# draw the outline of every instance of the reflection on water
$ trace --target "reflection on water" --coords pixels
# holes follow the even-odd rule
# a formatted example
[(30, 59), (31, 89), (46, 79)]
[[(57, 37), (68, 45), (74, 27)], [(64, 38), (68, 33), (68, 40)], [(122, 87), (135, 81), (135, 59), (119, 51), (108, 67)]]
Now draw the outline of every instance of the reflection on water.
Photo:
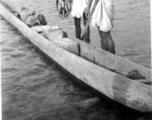
[[(76, 82), (70, 77), (56, 66), (54, 63), (49, 60), (35, 48), (32, 45), (23, 35), (7, 22), (0, 17), (0, 22), (1, 28), (0, 32), (2, 40), (0, 41), (1, 45), (2, 59), (1, 57), (2, 67), (1, 69), (2, 73), (2, 94), (3, 120), (96, 120), (100, 119), (105, 120), (146, 120), (151, 119), (147, 117), (147, 116), (131, 112), (127, 112), (124, 110), (119, 108), (104, 100), (100, 102), (102, 103), (96, 109), (96, 107), (89, 110), (78, 110), (74, 108), (70, 109), (70, 103), (74, 103), (85, 99), (94, 97), (95, 96), (93, 92), (82, 86)], [(116, 51), (117, 55), (118, 55), (149, 68), (150, 68), (150, 9), (150, 5), (149, 1), (141, 1), (131, 0), (125, 1), (115, 0), (115, 16), (114, 27), (112, 31), (112, 35), (115, 41), (116, 45)], [(66, 20), (62, 21), (58, 17), (55, 6), (55, 0), (16, 0), (19, 4), (33, 9), (40, 13), (44, 14), (49, 24), (57, 24), (61, 26), (74, 36), (74, 29), (73, 20), (71, 16)], [(97, 32), (96, 28), (91, 28), (91, 43), (99, 47), (100, 47), (99, 36)], [(58, 109), (55, 108), (58, 106)]]

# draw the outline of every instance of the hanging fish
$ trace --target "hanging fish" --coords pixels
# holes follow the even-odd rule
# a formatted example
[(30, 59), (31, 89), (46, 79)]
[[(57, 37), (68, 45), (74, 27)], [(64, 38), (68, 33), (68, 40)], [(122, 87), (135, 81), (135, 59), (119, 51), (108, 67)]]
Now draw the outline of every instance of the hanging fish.
[(72, 0), (56, 0), (56, 5), (58, 12), (60, 18), (63, 19), (67, 18), (69, 15), (71, 11), (72, 6), (71, 8), (72, 4)]

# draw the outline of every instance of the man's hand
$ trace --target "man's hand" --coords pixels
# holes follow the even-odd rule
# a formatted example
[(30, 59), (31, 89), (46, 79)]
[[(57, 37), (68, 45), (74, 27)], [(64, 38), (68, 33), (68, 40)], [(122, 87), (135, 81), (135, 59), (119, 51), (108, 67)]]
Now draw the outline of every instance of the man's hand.
[(89, 7), (86, 7), (84, 10), (85, 16), (88, 18), (90, 14), (90, 10)]

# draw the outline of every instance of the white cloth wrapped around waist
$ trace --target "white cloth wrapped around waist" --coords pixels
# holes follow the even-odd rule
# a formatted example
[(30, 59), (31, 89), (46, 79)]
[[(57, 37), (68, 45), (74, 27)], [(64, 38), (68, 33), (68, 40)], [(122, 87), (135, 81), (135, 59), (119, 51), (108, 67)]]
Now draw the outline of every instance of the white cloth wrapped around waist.
[(81, 17), (82, 17), (84, 9), (87, 7), (88, 0), (73, 0), (72, 7), (71, 15), (74, 17), (80, 18)]
[[(113, 9), (113, 0), (99, 0), (99, 1), (92, 16), (92, 26), (93, 26), (97, 25), (101, 31), (107, 32), (111, 30), (113, 26), (112, 21), (113, 23), (113, 14), (114, 16)], [(92, 8), (93, 4), (94, 4), (94, 0), (93, 1), (91, 8)]]

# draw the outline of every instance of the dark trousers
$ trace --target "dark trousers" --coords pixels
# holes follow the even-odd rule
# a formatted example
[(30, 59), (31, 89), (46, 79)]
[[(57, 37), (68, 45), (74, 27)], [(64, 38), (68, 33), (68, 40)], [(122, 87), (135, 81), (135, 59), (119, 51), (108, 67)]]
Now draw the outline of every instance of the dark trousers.
[[(75, 31), (76, 38), (81, 39), (81, 36), (80, 38), (81, 34), (81, 18), (78, 18), (74, 17)], [(84, 41), (87, 43), (90, 43), (90, 28), (89, 26), (86, 34), (83, 40)], [(87, 22), (87, 18), (83, 12), (83, 22), (84, 26), (85, 26)]]

